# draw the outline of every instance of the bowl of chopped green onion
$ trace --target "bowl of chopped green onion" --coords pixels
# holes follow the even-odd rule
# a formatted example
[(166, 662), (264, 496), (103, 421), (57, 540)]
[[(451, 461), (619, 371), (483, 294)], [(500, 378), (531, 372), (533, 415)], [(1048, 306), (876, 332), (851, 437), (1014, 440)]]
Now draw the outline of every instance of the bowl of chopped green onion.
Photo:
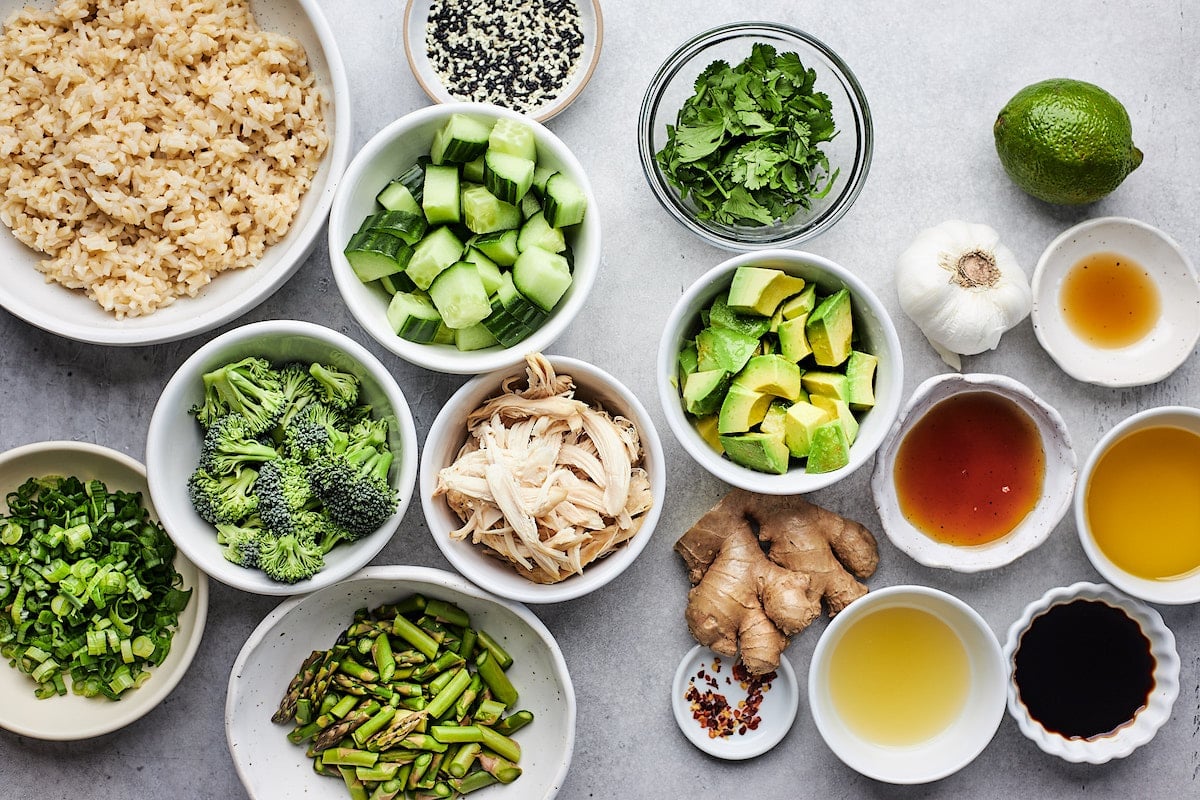
[(196, 653), (205, 627), (208, 599), (207, 577), (174, 545), (159, 525), (148, 491), (145, 467), (125, 454), (97, 445), (70, 441), (51, 441), (24, 445), (0, 454), (0, 651), (8, 665), (0, 665), (0, 726), (17, 734), (47, 740), (81, 740), (111, 732), (136, 721), (156, 707), (179, 683)]
[(227, 744), (247, 794), (256, 799), (303, 796), (333, 800), (349, 797), (454, 797), (490, 785), (483, 795), (492, 798), (554, 798), (566, 777), (573, 754), (576, 717), (575, 693), (563, 655), (549, 630), (526, 606), (491, 595), (455, 574), (422, 566), (369, 567), (336, 585), (281, 603), (251, 634), (234, 663), (229, 680), (225, 715)]
[(202, 346), (176, 370), (161, 394), (148, 427), (146, 453), (150, 490), (170, 538), (209, 576), (235, 588), (266, 595), (302, 594), (329, 585), (360, 569), (380, 551), (396, 531), (411, 499), (417, 468), (417, 441), (413, 417), (402, 390), (382, 363), (363, 346), (339, 332), (309, 322), (272, 319), (232, 329)]
[(873, 125), (865, 94), (850, 68), (833, 50), (810, 34), (786, 25), (768, 22), (738, 22), (711, 29), (686, 41), (668, 57), (649, 83), (638, 118), (640, 160), (653, 195), (674, 219), (713, 245), (735, 252), (795, 245), (825, 232), (849, 210), (862, 189), (873, 155)]

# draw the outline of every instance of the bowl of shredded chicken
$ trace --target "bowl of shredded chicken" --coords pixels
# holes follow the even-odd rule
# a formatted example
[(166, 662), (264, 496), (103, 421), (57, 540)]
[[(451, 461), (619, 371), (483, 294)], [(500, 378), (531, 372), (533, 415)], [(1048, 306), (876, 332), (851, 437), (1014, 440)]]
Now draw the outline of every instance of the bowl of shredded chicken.
[(499, 596), (530, 603), (559, 602), (586, 594), (613, 580), (636, 559), (651, 535), (661, 509), (666, 484), (661, 443), (646, 409), (624, 385), (597, 367), (575, 359), (531, 353), (525, 363), (472, 379), (450, 398), (432, 424), (422, 456), (420, 484), (425, 516), (435, 541), (451, 564), (467, 578)]

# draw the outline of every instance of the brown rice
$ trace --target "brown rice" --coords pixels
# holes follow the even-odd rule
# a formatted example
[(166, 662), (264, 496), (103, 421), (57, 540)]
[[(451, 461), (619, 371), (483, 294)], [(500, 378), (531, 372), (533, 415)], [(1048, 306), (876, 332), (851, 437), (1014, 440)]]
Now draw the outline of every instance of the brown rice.
[(20, 241), (50, 257), (38, 265), (50, 280), (81, 290), (118, 318), (148, 314), (184, 295), (193, 296), (219, 272), (252, 266), (286, 234), (328, 144), (322, 114), (322, 102), (301, 43), (287, 36), (258, 30), (246, 0), (63, 0), (53, 11), (25, 10), (8, 19), (0, 43), (0, 217)]

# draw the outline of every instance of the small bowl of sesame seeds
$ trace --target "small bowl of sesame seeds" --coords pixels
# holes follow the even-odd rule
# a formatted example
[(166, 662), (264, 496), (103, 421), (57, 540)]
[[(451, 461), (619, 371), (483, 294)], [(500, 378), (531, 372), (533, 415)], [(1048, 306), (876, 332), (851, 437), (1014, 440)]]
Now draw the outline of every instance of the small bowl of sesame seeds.
[(728, 760), (745, 760), (761, 755), (774, 747), (790, 730), (798, 711), (799, 691), (794, 670), (786, 659), (781, 660), (779, 669), (762, 676), (749, 675), (739, 660), (723, 657), (698, 644), (682, 660), (676, 672), (672, 687), (672, 706), (676, 720), (683, 734), (694, 746), (711, 755)]
[(589, 80), (599, 58), (603, 36), (603, 23), (599, 0), (490, 0), (486, 4), (469, 0), (408, 0), (405, 11), (405, 46), (409, 64), (419, 85), (432, 100), (441, 103), (463, 101), (488, 103), (520, 112), (543, 122), (562, 112), (580, 93)]

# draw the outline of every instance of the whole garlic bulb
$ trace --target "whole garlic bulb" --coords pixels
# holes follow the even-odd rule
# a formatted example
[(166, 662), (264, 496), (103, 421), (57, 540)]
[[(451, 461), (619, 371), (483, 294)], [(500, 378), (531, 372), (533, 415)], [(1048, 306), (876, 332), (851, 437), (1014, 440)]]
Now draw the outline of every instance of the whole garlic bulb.
[(955, 369), (962, 370), (959, 354), (972, 355), (997, 347), (1003, 333), (1021, 322), (1030, 312), (1032, 299), (1029, 281), (1010, 250), (1000, 243), (998, 233), (988, 225), (950, 220), (937, 226), (923, 230), (900, 256), (896, 265), (895, 278), (901, 307), (918, 326), (945, 362)]

